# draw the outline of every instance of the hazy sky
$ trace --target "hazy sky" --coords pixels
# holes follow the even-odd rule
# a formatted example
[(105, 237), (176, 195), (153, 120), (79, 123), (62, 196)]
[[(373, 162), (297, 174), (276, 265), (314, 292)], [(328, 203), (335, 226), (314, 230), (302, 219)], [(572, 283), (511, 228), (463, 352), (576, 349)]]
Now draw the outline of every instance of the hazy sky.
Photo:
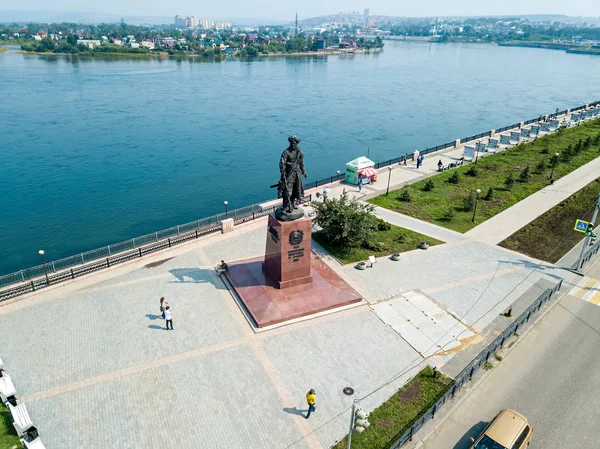
[(304, 0), (298, 3), (278, 0), (229, 0), (225, 3), (193, 0), (103, 0), (99, 2), (84, 2), (80, 0), (62, 0), (58, 2), (49, 2), (45, 0), (26, 0), (18, 3), (10, 3), (11, 8), (5, 7), (0, 9), (10, 9), (71, 12), (96, 12), (132, 15), (149, 15), (172, 16), (176, 14), (197, 16), (203, 18), (250, 18), (255, 17), (279, 19), (293, 18), (296, 12), (302, 17), (310, 17), (343, 11), (363, 10), (370, 7), (371, 14), (405, 16), (468, 15), (550, 14), (563, 14), (575, 16), (600, 16), (600, 0), (578, 0), (574, 1), (558, 0), (420, 0), (416, 1), (402, 0)]

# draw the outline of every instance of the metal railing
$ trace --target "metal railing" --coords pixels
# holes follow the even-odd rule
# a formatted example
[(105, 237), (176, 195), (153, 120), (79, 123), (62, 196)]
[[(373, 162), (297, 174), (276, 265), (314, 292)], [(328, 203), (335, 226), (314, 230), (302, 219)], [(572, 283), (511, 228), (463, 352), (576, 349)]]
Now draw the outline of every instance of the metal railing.
[(543, 304), (547, 302), (556, 291), (560, 290), (562, 283), (562, 279), (554, 288), (548, 289), (541, 295), (514, 321), (489, 345), (474, 358), (432, 401), (409, 423), (385, 446), (385, 449), (397, 449), (407, 442), (412, 440), (414, 436), (426, 423), (435, 418), (436, 413), (450, 400), (454, 398), (455, 395), (462, 386), (473, 378), (474, 374), (477, 373), (496, 351), (504, 346), (508, 338), (516, 334), (519, 328), (529, 321), (532, 315), (539, 311)]
[[(17, 281), (20, 285), (0, 291), (0, 301), (34, 291), (44, 287), (66, 281), (83, 275), (146, 255), (220, 230), (220, 221), (230, 217), (236, 225), (262, 217), (275, 211), (279, 204), (275, 204), (265, 209), (255, 205), (239, 208), (227, 213), (220, 214), (201, 220), (181, 225), (92, 251), (57, 261), (46, 263), (48, 274), (46, 278), (43, 266), (21, 271), (17, 275)], [(303, 203), (311, 201), (313, 195), (308, 195), (301, 199)], [(35, 277), (25, 278), (26, 275)]]
[[(600, 251), (600, 239), (595, 244), (589, 247), (585, 252), (583, 257), (580, 263), (579, 259), (572, 264), (571, 269), (579, 270), (587, 263), (591, 260), (592, 257)], [(585, 244), (585, 240), (584, 242), (583, 244)]]
[[(53, 273), (75, 267), (79, 267), (87, 263), (104, 259), (119, 253), (132, 250), (153, 243), (158, 243), (165, 239), (178, 236), (191, 230), (200, 230), (215, 226), (227, 215), (222, 213), (217, 215), (142, 236), (66, 258), (46, 263), (46, 269)], [(0, 287), (27, 282), (45, 275), (43, 264), (35, 267), (24, 269), (14, 273), (0, 276)], [(230, 211), (227, 216), (234, 218), (238, 222), (248, 221), (250, 216), (259, 212), (261, 207), (257, 204)], [(345, 171), (304, 185), (307, 190), (345, 179)], [(415, 153), (411, 152), (399, 157), (376, 163), (375, 168), (381, 168), (408, 161), (412, 161)], [(438, 151), (455, 147), (455, 141), (421, 150), (420, 154), (426, 155)], [(491, 132), (487, 131), (476, 135), (460, 139), (460, 144), (490, 136)], [(520, 127), (519, 123), (494, 130), (498, 133)], [(570, 109), (574, 111), (585, 109), (585, 105)], [(589, 107), (600, 105), (600, 101), (589, 103)], [(538, 119), (532, 119), (525, 123), (533, 123)], [(559, 114), (567, 113), (566, 109)], [(0, 299), (4, 293), (0, 292)]]

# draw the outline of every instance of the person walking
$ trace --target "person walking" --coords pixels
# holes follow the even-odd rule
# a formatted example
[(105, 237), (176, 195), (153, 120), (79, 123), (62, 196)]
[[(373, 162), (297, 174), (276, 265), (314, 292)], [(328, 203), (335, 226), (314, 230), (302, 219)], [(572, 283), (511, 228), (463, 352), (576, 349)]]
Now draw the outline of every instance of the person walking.
[(312, 412), (316, 412), (316, 396), (315, 391), (314, 389), (310, 389), (306, 396), (307, 401), (308, 405), (308, 411), (306, 417), (307, 420), (310, 416)]
[(170, 324), (170, 329), (173, 330), (172, 311), (170, 307), (170, 306), (167, 305), (164, 311), (164, 315), (166, 322), (166, 329), (169, 330), (169, 326)]
[(163, 318), (165, 318), (165, 310), (168, 306), (168, 303), (163, 296), (160, 299), (160, 311)]
[(421, 164), (421, 156), (418, 156), (416, 160), (416, 165), (417, 169), (419, 169)]
[(363, 179), (361, 175), (359, 175), (358, 185), (359, 189), (359, 192), (363, 191), (362, 190), (363, 183)]

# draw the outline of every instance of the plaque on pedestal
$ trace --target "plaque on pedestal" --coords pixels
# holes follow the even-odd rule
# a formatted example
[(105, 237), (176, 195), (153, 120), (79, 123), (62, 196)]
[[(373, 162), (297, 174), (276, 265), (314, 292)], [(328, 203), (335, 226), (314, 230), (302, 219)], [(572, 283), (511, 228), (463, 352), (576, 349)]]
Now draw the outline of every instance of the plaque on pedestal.
[(269, 217), (264, 266), (265, 273), (271, 278), (280, 289), (311, 283), (312, 279), (311, 270), (311, 237), (312, 221), (309, 217), (291, 221), (280, 221), (272, 213)]

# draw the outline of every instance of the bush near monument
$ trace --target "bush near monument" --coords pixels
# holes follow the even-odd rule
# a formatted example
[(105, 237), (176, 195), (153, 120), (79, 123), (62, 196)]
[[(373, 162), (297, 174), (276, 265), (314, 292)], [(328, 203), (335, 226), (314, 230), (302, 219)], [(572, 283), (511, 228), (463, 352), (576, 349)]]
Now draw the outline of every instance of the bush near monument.
[[(477, 165), (477, 176), (467, 176), (470, 166), (459, 167), (433, 176), (436, 188), (428, 191), (424, 185), (430, 180), (423, 180), (404, 188), (409, 190), (411, 201), (406, 203), (400, 200), (401, 191), (394, 191), (369, 200), (370, 203), (461, 232), (465, 232), (548, 185), (553, 164), (554, 154), (566, 151), (568, 160), (560, 155), (555, 165), (553, 179), (557, 180), (599, 156), (600, 138), (600, 118), (579, 126), (539, 138), (533, 142), (519, 145), (510, 149), (479, 159)], [(487, 193), (491, 187), (494, 193), (480, 198), (478, 203), (475, 223), (471, 222), (473, 214), (465, 209), (465, 198), (477, 189)], [(509, 181), (509, 187), (504, 183), (511, 174), (515, 183)]]
[(586, 186), (503, 241), (498, 245), (547, 262), (555, 263), (574, 247), (578, 242), (584, 238), (584, 234), (573, 230), (576, 219), (590, 220), (593, 213), (593, 208), (600, 190), (600, 178)]
[[(428, 366), (401, 388), (389, 399), (371, 412), (368, 419), (371, 425), (367, 430), (360, 434), (354, 434), (352, 438), (352, 449), (382, 449), (407, 425), (416, 417), (420, 415), (425, 407), (451, 382), (450, 378), (438, 372), (437, 377), (433, 377), (433, 369)], [(334, 449), (346, 449), (347, 436), (332, 447)]]
[(378, 257), (395, 253), (399, 253), (416, 249), (421, 242), (426, 241), (432, 246), (439, 244), (443, 242), (409, 230), (392, 225), (372, 214), (374, 207), (370, 205), (365, 205), (354, 199), (349, 199), (345, 191), (339, 199), (331, 199), (313, 204), (316, 214), (313, 222), (321, 227), (320, 231), (313, 233), (312, 238), (343, 263), (350, 263), (365, 260), (371, 255)]

